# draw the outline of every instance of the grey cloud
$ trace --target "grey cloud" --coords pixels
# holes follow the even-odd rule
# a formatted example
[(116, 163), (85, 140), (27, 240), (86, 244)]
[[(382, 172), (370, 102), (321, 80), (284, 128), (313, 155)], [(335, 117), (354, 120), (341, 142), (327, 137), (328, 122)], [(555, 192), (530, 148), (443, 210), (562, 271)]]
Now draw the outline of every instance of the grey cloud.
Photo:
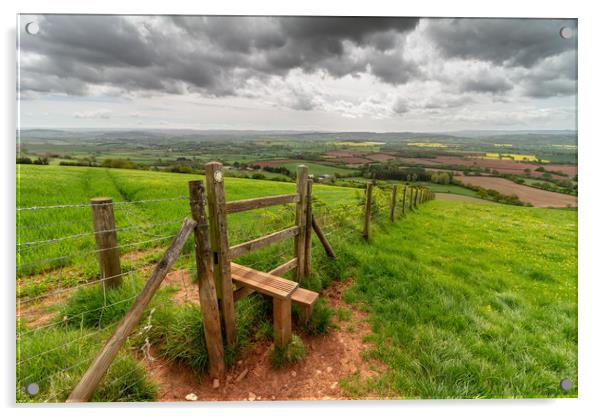
[[(42, 30), (35, 37), (21, 33), (22, 64), (20, 89), (24, 92), (81, 95), (91, 94), (96, 86), (108, 87), (122, 93), (154, 94), (158, 92), (172, 94), (199, 93), (206, 96), (253, 95), (247, 85), (270, 84), (271, 79), (286, 76), (290, 71), (300, 70), (306, 73), (325, 72), (336, 78), (369, 73), (384, 83), (395, 86), (424, 79), (421, 66), (404, 56), (405, 40), (410, 33), (417, 33), (426, 46), (432, 45), (440, 55), (430, 59), (453, 59), (489, 62), (488, 66), (499, 66), (495, 72), (479, 72), (467, 79), (442, 76), (433, 80), (450, 86), (450, 91), (458, 92), (462, 100), (430, 100), (420, 108), (449, 108), (462, 105), (467, 93), (487, 93), (497, 97), (515, 91), (537, 98), (576, 93), (576, 40), (565, 41), (557, 34), (561, 26), (575, 26), (574, 20), (462, 19), (427, 19), (424, 25), (416, 18), (302, 17), (260, 17), (178, 16), (141, 19), (117, 16), (70, 16), (48, 15), (36, 17)], [(320, 105), (313, 96), (290, 90), (291, 99), (284, 104), (299, 110), (311, 110)], [(408, 105), (399, 99), (392, 107), (396, 114), (409, 112)]]
[(565, 51), (576, 49), (576, 36), (569, 40), (561, 38), (559, 34), (561, 28), (565, 26), (576, 28), (576, 19), (479, 19), (430, 19), (426, 28), (426, 34), (446, 57), (487, 61), (500, 65), (531, 67), (542, 59), (559, 54)]
[(560, 96), (574, 95), (577, 91), (577, 81), (565, 79), (545, 80), (534, 79), (529, 81), (525, 85), (525, 94), (534, 98), (546, 98)]
[(394, 113), (399, 115), (404, 114), (410, 111), (410, 110), (406, 102), (402, 98), (398, 98), (394, 104), (392, 109)]
[(416, 65), (405, 61), (401, 56), (381, 53), (375, 53), (369, 60), (369, 64), (373, 74), (383, 81), (392, 84), (402, 84), (407, 82), (418, 75), (419, 71)]
[[(247, 79), (286, 75), (291, 69), (300, 68), (307, 72), (323, 70), (336, 77), (368, 71), (368, 60), (354, 60), (345, 55), (345, 49), (349, 43), (357, 47), (374, 48), (376, 54), (395, 46), (395, 36), (413, 30), (419, 20), (415, 18), (246, 17), (175, 17), (155, 18), (143, 23), (119, 16), (68, 16), (48, 15), (39, 18), (42, 31), (36, 36), (29, 36), (23, 33), (21, 47), (24, 52), (41, 56), (33, 65), (23, 65), (23, 90), (85, 94), (88, 88), (67, 88), (78, 79), (85, 84), (109, 85), (128, 91), (155, 91), (173, 93), (181, 93), (187, 90), (216, 96), (233, 95)], [(377, 63), (376, 75), (386, 82), (405, 82), (408, 78), (390, 69), (379, 68)], [(398, 67), (404, 63), (396, 62)]]
[(509, 81), (500, 76), (492, 76), (485, 72), (481, 72), (472, 78), (462, 81), (459, 87), (461, 92), (468, 92), (487, 93), (498, 94), (510, 91), (513, 87)]

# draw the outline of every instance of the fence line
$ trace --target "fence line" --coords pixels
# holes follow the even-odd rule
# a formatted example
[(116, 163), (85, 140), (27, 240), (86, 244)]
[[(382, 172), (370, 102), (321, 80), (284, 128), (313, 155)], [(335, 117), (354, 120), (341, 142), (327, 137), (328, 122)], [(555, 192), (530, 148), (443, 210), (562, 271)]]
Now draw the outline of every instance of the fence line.
[[(398, 216), (407, 214), (407, 206), (412, 207), (414, 199), (419, 204), (428, 201), (428, 195), (414, 187), (402, 185), (404, 189), (387, 186), (373, 185), (369, 183), (366, 188), (373, 188), (372, 199), (368, 202), (361, 194), (361, 188), (347, 202), (333, 206), (323, 199), (340, 193), (330, 192), (313, 196), (313, 201), (317, 203), (312, 208), (312, 214), (318, 222), (323, 235), (327, 237), (338, 235), (341, 229), (351, 226), (359, 235), (362, 216), (369, 210), (368, 233), (371, 219), (390, 218), (393, 222)], [(125, 209), (121, 212), (127, 225), (57, 237), (50, 239), (21, 242), (17, 244), (17, 250), (43, 249), (55, 243), (68, 242), (81, 238), (106, 234), (139, 230), (145, 235), (147, 230), (174, 224), (182, 221), (167, 221), (141, 225), (135, 222), (144, 221), (151, 215), (144, 210), (138, 210), (132, 207), (139, 204), (187, 200), (193, 202), (190, 197), (182, 197), (101, 203), (72, 204), (18, 208), (17, 211), (40, 211), (53, 209), (91, 207), (102, 205), (121, 206)], [(98, 285), (118, 277), (129, 277), (149, 269), (152, 265), (146, 264), (111, 276), (105, 276), (67, 287), (60, 287), (64, 275), (62, 271), (53, 277), (60, 277), (59, 288), (37, 296), (18, 299), (19, 312), (23, 305), (29, 305), (45, 299), (56, 297), (59, 302), (63, 300), (65, 294), (87, 287)], [(84, 250), (63, 256), (41, 259), (17, 265), (17, 269), (22, 271), (29, 266), (102, 253), (111, 250), (128, 248), (174, 238), (176, 234), (154, 236), (150, 239), (89, 250)], [(106, 303), (99, 307), (89, 309), (49, 323), (18, 331), (17, 340), (21, 340), (40, 331), (72, 322), (86, 314), (113, 307), (136, 299), (137, 294), (111, 303)], [(74, 339), (66, 339), (64, 343), (52, 347), (30, 356), (21, 357), (16, 366), (21, 367), (35, 360), (79, 342), (87, 341), (110, 330), (120, 322), (114, 322), (90, 332), (86, 332)], [(269, 267), (268, 263), (289, 256), (291, 241), (277, 245), (271, 252), (272, 260), (260, 255), (243, 256), (241, 264), (254, 268)], [(283, 221), (295, 218), (295, 209), (292, 203), (277, 211), (268, 210), (259, 220), (261, 225), (277, 228)], [(230, 241), (236, 244), (240, 240), (245, 241), (257, 229), (257, 221), (240, 223), (230, 229), (232, 233)], [(38, 382), (50, 378), (60, 372), (66, 372), (89, 362), (92, 358), (88, 358), (41, 378)], [(20, 320), (41, 312), (26, 310), (15, 316)], [(138, 369), (134, 369), (111, 381), (110, 385), (116, 384)], [(195, 274), (194, 264), (181, 264), (180, 270), (185, 269)], [(47, 228), (58, 225), (49, 224), (26, 227), (21, 229)], [(195, 255), (194, 251), (181, 256), (179, 260), (189, 258)], [(139, 381), (137, 380), (121, 389), (121, 394)], [(79, 221), (56, 223), (64, 225), (80, 224)], [(17, 380), (21, 382), (30, 379), (31, 374)], [(417, 190), (406, 197), (406, 189)], [(56, 395), (47, 398), (46, 401), (57, 399)], [(395, 204), (399, 204), (399, 210), (395, 209)], [(62, 265), (61, 270), (69, 266)], [(320, 244), (315, 239), (313, 244)]]
[[(129, 201), (116, 201), (108, 203), (96, 204), (99, 205), (127, 205), (149, 203), (155, 203), (172, 201), (183, 200), (188, 200), (189, 198), (185, 196), (181, 196), (177, 197), (158, 199), (141, 200)], [(34, 211), (48, 209), (76, 208), (87, 207), (91, 207), (95, 205), (90, 203), (83, 203), (79, 204), (72, 204), (60, 205), (44, 206), (22, 207), (15, 209), (18, 211)]]

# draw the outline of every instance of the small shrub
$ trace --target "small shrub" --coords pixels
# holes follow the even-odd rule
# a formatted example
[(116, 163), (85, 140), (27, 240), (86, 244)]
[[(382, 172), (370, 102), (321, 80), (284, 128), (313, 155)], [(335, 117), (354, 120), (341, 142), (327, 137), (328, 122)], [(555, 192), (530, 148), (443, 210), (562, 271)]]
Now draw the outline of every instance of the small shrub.
[(183, 363), (199, 375), (206, 370), (208, 363), (208, 357), (203, 325), (202, 315), (197, 304), (186, 303), (180, 306), (168, 308), (158, 308), (150, 320), (150, 327), (147, 333), (142, 332), (140, 338), (148, 337), (157, 347), (157, 352), (169, 360)]
[(308, 323), (303, 327), (304, 331), (310, 335), (317, 335), (326, 333), (332, 326), (332, 318), (334, 314), (334, 310), (322, 299), (320, 297), (314, 306), (311, 318)]
[(302, 340), (297, 335), (293, 335), (290, 342), (284, 347), (280, 347), (274, 346), (271, 351), (271, 363), (273, 368), (281, 368), (288, 364), (300, 361), (302, 360), (305, 354), (305, 347)]

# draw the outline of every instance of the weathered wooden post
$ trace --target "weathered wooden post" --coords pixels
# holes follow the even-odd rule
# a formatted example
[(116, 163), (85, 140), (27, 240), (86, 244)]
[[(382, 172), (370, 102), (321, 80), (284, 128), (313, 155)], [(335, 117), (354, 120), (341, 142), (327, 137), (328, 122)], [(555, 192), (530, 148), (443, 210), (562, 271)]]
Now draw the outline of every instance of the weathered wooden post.
[(298, 233), (295, 238), (295, 251), (298, 261), (296, 280), (299, 281), (306, 276), (306, 239), (307, 231), (306, 227), (307, 215), (306, 211), (308, 206), (307, 202), (308, 184), (308, 168), (303, 165), (299, 165), (297, 169), (297, 193), (299, 196), (299, 200), (296, 209), (296, 224), (299, 228)]
[(417, 208), (417, 202), (418, 192), (418, 188), (415, 188), (414, 191), (414, 196), (413, 205), (414, 209)]
[(306, 230), (305, 243), (305, 274), (308, 275), (311, 273), (312, 267), (312, 247), (311, 243), (312, 231), (312, 195), (313, 181), (309, 179), (307, 184), (306, 211), (306, 215), (305, 226)]
[(391, 222), (394, 222), (395, 218), (395, 213), (397, 198), (397, 185), (393, 185), (392, 191), (392, 195), (390, 211), (390, 218)]
[(283, 348), (287, 345), (291, 338), (292, 334), (292, 320), (291, 316), (292, 304), (290, 297), (285, 299), (281, 299), (274, 297), (273, 300), (273, 316), (274, 338), (274, 342), (276, 346)]
[(233, 289), (229, 251), (228, 233), (223, 170), (222, 164), (218, 162), (209, 162), (205, 166), (207, 189), (207, 194), (212, 254), (214, 266), (213, 275), (223, 321), (226, 340), (228, 345), (233, 345), (235, 341), (235, 319)]
[(97, 255), (100, 271), (100, 276), (103, 286), (113, 288), (119, 286), (122, 281), (120, 259), (113, 207), (113, 199), (106, 197), (100, 197), (91, 199), (93, 223), (96, 242)]
[(210, 244), (209, 226), (205, 210), (206, 199), (203, 181), (189, 181), (189, 188), (190, 204), (192, 217), (197, 224), (195, 231), (195, 248), (198, 286), (199, 286), (199, 297), (202, 314), (203, 326), (209, 361), (209, 373), (212, 378), (223, 380), (225, 375), (225, 367), (223, 343), (218, 301), (215, 284), (213, 277), (213, 256)]
[(364, 222), (363, 235), (364, 239), (368, 240), (370, 231), (371, 212), (372, 204), (372, 197), (373, 183), (367, 183), (366, 193), (365, 210)]
[(406, 193), (407, 187), (408, 186), (404, 185), (402, 200), (402, 206), (401, 204), (402, 210), (402, 215), (405, 215), (406, 197)]

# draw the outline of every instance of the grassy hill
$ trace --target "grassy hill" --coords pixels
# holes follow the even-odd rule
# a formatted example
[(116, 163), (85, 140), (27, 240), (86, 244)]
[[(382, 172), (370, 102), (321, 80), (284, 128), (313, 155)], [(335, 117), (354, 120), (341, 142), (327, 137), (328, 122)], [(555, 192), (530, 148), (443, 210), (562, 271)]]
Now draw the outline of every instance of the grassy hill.
[(345, 297), (348, 301), (361, 305), (368, 311), (374, 334), (369, 338), (374, 346), (369, 355), (384, 362), (389, 367), (383, 376), (366, 384), (351, 377), (346, 386), (359, 397), (372, 389), (382, 394), (407, 398), (552, 397), (576, 394), (576, 390), (566, 394), (559, 389), (559, 381), (565, 377), (577, 382), (577, 212), (434, 200), (393, 226), (388, 224), (376, 233), (369, 245), (356, 242), (342, 243), (342, 249), (357, 263), (352, 274), (355, 283)]
[[(379, 359), (387, 369), (376, 378), (367, 381), (352, 373), (341, 382), (347, 393), (360, 397), (374, 394), (384, 397), (421, 398), (534, 397), (576, 396), (576, 389), (565, 393), (558, 388), (560, 380), (568, 377), (577, 385), (577, 213), (573, 211), (434, 200), (391, 224), (383, 213), (376, 216), (370, 243), (361, 239), (359, 217), (353, 216), (347, 226), (328, 226), (329, 238), (338, 254), (336, 262), (327, 261), (318, 246), (314, 251), (315, 269), (310, 283), (315, 288), (328, 281), (323, 277), (353, 278), (353, 284), (344, 295), (347, 301), (367, 311), (372, 330), (368, 358)], [(61, 204), (85, 204), (92, 196), (112, 196), (117, 202), (183, 197), (169, 201), (116, 205), (117, 226), (127, 228), (119, 231), (121, 245), (172, 235), (188, 212), (187, 181), (200, 178), (190, 175), (91, 168), (43, 166), (19, 166), (18, 207)], [(96, 273), (93, 235), (46, 244), (45, 240), (91, 231), (89, 206), (18, 212), (18, 243), (38, 241), (42, 243), (19, 249), (16, 257), (21, 264), (49, 258), (74, 255), (67, 260), (47, 262), (55, 271), (32, 278), (27, 274), (47, 267), (37, 264), (20, 276), (19, 288), (29, 296), (36, 291), (43, 293), (53, 284), (65, 285), (67, 278), (86, 280)], [(233, 243), (277, 229), (293, 218), (292, 210), (285, 208), (229, 216)], [(315, 185), (314, 190), (320, 209), (343, 216), (358, 215), (348, 207), (361, 205), (359, 190)], [(266, 181), (226, 178), (226, 192), (229, 200), (294, 192), (294, 184)], [(290, 245), (259, 252), (241, 261), (265, 270), (291, 257)], [(141, 252), (154, 247), (152, 242), (130, 247)]]

